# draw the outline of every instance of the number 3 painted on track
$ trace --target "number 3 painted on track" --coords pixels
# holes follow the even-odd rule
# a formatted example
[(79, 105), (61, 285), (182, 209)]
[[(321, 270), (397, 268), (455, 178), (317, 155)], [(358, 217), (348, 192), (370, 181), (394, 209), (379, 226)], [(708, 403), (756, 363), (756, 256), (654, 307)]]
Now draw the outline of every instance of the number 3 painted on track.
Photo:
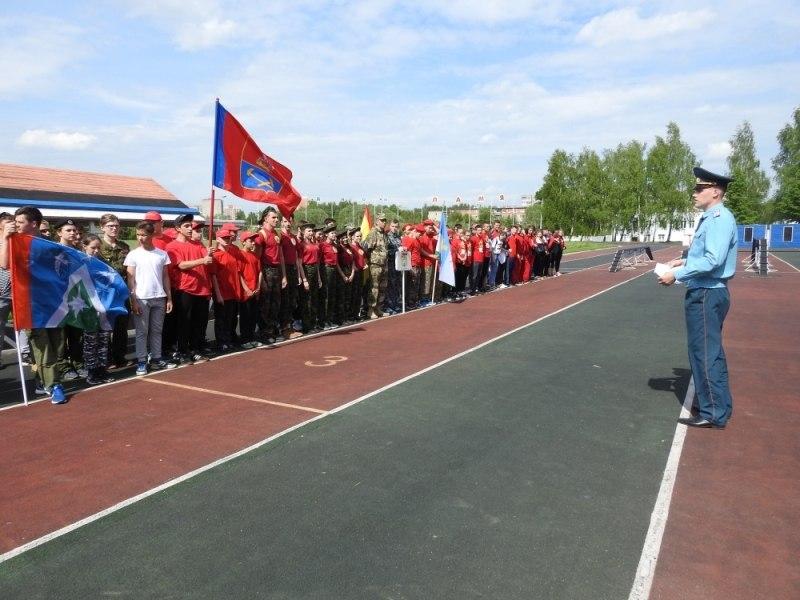
[(348, 357), (344, 356), (324, 356), (324, 361), (319, 363), (312, 361), (305, 361), (304, 365), (311, 367), (329, 367), (341, 362), (348, 360)]

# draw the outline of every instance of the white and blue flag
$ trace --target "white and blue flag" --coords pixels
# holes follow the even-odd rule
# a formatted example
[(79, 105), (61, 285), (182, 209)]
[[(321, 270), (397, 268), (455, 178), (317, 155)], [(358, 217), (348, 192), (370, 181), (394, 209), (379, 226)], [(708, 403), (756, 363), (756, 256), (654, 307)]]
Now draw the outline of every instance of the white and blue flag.
[(455, 285), (455, 278), (453, 262), (451, 258), (451, 249), (450, 242), (447, 230), (446, 217), (445, 211), (442, 211), (440, 218), (438, 243), (437, 247), (437, 251), (439, 255), (439, 280), (454, 287)]

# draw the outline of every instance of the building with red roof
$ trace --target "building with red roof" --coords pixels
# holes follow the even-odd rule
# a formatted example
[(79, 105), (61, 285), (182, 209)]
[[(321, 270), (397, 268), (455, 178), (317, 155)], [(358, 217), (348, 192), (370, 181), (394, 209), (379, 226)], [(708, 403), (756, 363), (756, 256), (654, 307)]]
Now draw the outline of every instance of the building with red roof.
[(133, 223), (143, 219), (147, 211), (158, 211), (166, 221), (179, 214), (198, 214), (198, 209), (187, 206), (153, 179), (145, 178), (0, 163), (0, 211), (14, 212), (19, 207), (28, 205), (37, 206), (48, 220), (71, 218), (83, 221), (97, 221), (104, 213), (115, 213), (121, 221)]

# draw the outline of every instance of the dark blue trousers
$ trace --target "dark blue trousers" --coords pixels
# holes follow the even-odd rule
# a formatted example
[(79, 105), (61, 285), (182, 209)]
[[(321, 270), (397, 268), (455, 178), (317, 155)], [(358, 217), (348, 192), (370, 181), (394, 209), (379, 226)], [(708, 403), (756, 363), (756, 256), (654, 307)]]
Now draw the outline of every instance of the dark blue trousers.
[(729, 387), (727, 363), (722, 345), (722, 333), (723, 323), (731, 302), (727, 288), (693, 288), (686, 291), (685, 306), (689, 358), (697, 397), (700, 416), (718, 425), (724, 425), (732, 414), (732, 399)]

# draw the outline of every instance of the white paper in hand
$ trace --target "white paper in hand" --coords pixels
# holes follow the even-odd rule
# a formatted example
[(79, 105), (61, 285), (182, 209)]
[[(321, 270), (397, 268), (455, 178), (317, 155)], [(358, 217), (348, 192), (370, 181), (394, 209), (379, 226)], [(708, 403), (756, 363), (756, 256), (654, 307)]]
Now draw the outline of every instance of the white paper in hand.
[(656, 263), (654, 270), (655, 276), (660, 277), (672, 269), (666, 264), (662, 263)]

